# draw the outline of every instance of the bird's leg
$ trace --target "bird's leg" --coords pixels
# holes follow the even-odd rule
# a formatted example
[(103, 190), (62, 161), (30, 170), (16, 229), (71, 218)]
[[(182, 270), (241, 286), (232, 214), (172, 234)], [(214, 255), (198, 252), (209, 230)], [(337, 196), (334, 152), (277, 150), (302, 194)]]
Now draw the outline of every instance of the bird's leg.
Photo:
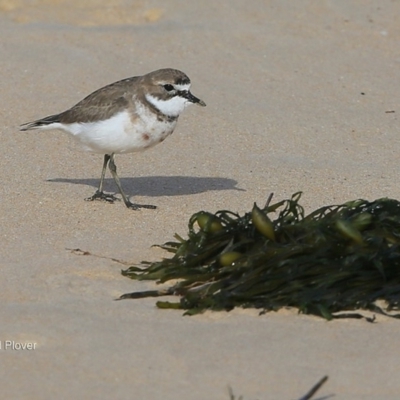
[(86, 201), (101, 200), (106, 201), (111, 203), (115, 203), (113, 202), (117, 200), (120, 200), (111, 194), (107, 194), (103, 192), (104, 179), (105, 177), (106, 169), (112, 155), (106, 154), (105, 153), (103, 165), (100, 182), (98, 189), (94, 194), (94, 195), (90, 197), (85, 199)]
[(103, 166), (102, 170), (101, 177), (98, 190), (96, 191), (103, 194), (103, 187), (106, 170), (107, 166), (111, 156), (107, 154), (105, 154), (104, 159)]
[(155, 209), (156, 209), (156, 206), (150, 205), (143, 205), (137, 204), (130, 202), (128, 198), (124, 192), (121, 185), (120, 180), (117, 174), (117, 168), (114, 161), (114, 154), (111, 154), (108, 165), (111, 173), (119, 190), (126, 207), (136, 210), (140, 208)]

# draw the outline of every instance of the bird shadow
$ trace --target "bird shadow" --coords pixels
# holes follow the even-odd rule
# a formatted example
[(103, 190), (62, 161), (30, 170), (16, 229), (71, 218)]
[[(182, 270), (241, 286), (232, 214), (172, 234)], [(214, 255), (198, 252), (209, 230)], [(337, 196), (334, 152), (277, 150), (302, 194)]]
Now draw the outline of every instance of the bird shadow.
[[(227, 178), (213, 177), (169, 176), (153, 176), (149, 177), (120, 178), (123, 189), (131, 196), (147, 196), (151, 197), (188, 195), (202, 193), (210, 191), (229, 190), (246, 191), (235, 186), (239, 183), (235, 180)], [(92, 186), (97, 188), (99, 184), (99, 179), (77, 179), (56, 178), (46, 180), (49, 182), (68, 183)], [(104, 181), (104, 191), (118, 192), (117, 188), (112, 178), (106, 178)]]

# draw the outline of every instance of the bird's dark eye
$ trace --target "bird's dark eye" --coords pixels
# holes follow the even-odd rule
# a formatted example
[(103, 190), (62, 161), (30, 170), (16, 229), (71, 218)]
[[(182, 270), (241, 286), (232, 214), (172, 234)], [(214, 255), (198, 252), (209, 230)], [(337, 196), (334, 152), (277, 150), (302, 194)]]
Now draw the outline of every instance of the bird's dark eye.
[(169, 92), (175, 89), (174, 88), (171, 84), (166, 84), (162, 86)]

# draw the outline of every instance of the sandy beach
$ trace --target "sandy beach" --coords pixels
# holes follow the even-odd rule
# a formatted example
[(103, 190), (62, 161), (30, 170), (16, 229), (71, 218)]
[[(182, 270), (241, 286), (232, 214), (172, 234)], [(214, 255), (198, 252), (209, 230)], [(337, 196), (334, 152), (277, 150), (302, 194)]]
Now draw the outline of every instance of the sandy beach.
[[(134, 282), (120, 275), (122, 265), (111, 260), (115, 258), (132, 263), (157, 260), (167, 254), (150, 246), (171, 240), (175, 232), (185, 236), (189, 217), (198, 210), (248, 212), (255, 201), (263, 203), (272, 191), (276, 200), (285, 199), (301, 189), (306, 210), (359, 198), (371, 200), (383, 197), (400, 199), (399, 162), (400, 2), (387, 0), (271, 0), (200, 2), (177, 0), (128, 1), (0, 0), (1, 139), (0, 160), (2, 181), (0, 197), (1, 268), (0, 349), (3, 398), (17, 399), (146, 399), (229, 400), (228, 387), (245, 399), (297, 399), (326, 374), (330, 378), (317, 394), (317, 399), (392, 400), (400, 398), (400, 381), (397, 375), (400, 357), (399, 322), (379, 315), (373, 325), (362, 320), (328, 321), (286, 310), (261, 316), (253, 309), (183, 317), (180, 311), (156, 309), (154, 299), (114, 302), (121, 294), (155, 287), (153, 282)], [(192, 80), (192, 92), (208, 104), (205, 108), (191, 106), (181, 116), (174, 134), (163, 143), (146, 152), (115, 156), (122, 185), (136, 202), (157, 205), (157, 210), (130, 211), (121, 203), (84, 202), (98, 188), (103, 156), (84, 152), (67, 134), (57, 131), (18, 132), (20, 124), (63, 111), (107, 83), (168, 67), (183, 70)], [(105, 190), (116, 192), (116, 186), (108, 173)], [(80, 256), (69, 250), (78, 248), (98, 256)]]

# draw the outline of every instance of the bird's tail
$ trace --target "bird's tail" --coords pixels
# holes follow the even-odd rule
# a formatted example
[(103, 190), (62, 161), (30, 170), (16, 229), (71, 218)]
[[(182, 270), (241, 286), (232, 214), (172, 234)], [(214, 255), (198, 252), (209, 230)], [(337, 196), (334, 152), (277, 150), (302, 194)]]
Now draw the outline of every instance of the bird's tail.
[(53, 115), (31, 122), (25, 123), (20, 126), (20, 131), (25, 131), (33, 129), (43, 129), (47, 127), (50, 128), (50, 125), (61, 122), (60, 121), (60, 114), (55, 114), (57, 115)]

